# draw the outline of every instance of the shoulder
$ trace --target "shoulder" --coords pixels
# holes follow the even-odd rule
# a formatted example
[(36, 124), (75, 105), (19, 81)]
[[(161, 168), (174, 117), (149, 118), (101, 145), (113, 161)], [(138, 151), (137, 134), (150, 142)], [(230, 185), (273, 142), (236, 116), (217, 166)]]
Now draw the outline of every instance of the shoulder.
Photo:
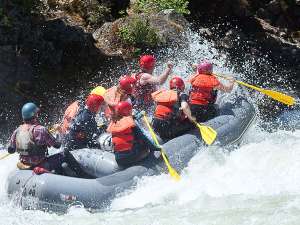
[(142, 80), (146, 80), (151, 78), (154, 76), (148, 73), (141, 73), (140, 76), (141, 81)]
[(39, 125), (34, 125), (33, 128), (34, 131), (47, 132), (48, 132), (48, 130), (45, 126)]

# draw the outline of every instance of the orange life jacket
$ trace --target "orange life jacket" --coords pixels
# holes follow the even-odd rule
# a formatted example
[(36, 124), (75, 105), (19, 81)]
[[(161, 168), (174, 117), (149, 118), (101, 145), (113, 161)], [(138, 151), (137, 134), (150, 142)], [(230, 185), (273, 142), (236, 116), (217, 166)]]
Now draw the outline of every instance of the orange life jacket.
[(62, 134), (67, 134), (65, 133), (69, 130), (72, 120), (74, 119), (78, 112), (80, 107), (79, 101), (74, 101), (73, 103), (68, 106), (64, 114), (61, 130)]
[(169, 119), (175, 114), (179, 112), (174, 112), (175, 110), (174, 106), (176, 105), (174, 104), (179, 104), (178, 101), (178, 95), (176, 91), (172, 90), (160, 90), (153, 93), (152, 94), (152, 98), (157, 104), (154, 115), (156, 118), (164, 120), (167, 119)]
[(128, 116), (120, 119), (121, 120), (113, 121), (111, 122), (107, 130), (108, 133), (109, 131), (112, 135), (112, 140), (114, 147), (114, 151), (118, 152), (129, 151), (131, 150), (133, 146), (134, 138), (133, 128), (135, 127), (135, 123), (132, 117), (133, 116)]
[(148, 105), (151, 103), (152, 103), (151, 93), (155, 92), (156, 90), (156, 86), (152, 84), (146, 84), (144, 85), (140, 84), (140, 80), (143, 73), (144, 72), (139, 72), (139, 73), (132, 75), (136, 80), (136, 82), (135, 86), (133, 90), (133, 95), (135, 99), (135, 104), (139, 106), (140, 105)]
[(215, 76), (211, 75), (203, 74), (197, 74), (190, 79), (191, 86), (192, 84), (191, 90), (189, 96), (189, 102), (190, 104), (203, 105), (214, 104), (216, 100), (217, 96), (217, 91), (213, 89), (218, 86), (220, 83)]

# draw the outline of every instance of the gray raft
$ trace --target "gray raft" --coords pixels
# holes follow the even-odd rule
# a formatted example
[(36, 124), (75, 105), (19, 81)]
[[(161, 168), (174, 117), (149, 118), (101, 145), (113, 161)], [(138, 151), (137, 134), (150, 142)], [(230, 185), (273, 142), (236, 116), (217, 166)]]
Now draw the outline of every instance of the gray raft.
[[(108, 207), (110, 203), (117, 194), (125, 190), (134, 187), (139, 177), (144, 176), (159, 174), (166, 171), (165, 165), (158, 154), (154, 153), (136, 166), (125, 169), (119, 168), (114, 159), (113, 153), (106, 151), (90, 149), (83, 149), (71, 152), (85, 171), (89, 174), (98, 178), (92, 179), (77, 178), (52, 174), (33, 175), (32, 171), (24, 170), (18, 170), (9, 176), (7, 190), (8, 196), (25, 209), (37, 209), (54, 211), (59, 212), (65, 212), (70, 206), (79, 205), (91, 210)], [(205, 123), (214, 128), (218, 133), (218, 137), (214, 145), (225, 146), (230, 146), (239, 143), (255, 117), (255, 111), (252, 105), (247, 102), (244, 98), (238, 98), (234, 104), (229, 103), (220, 104), (220, 115), (217, 117)], [(196, 153), (205, 149), (205, 145), (199, 136), (199, 130), (194, 130), (189, 133), (171, 140), (164, 144), (163, 147), (167, 154), (171, 165), (178, 171), (182, 170)]]

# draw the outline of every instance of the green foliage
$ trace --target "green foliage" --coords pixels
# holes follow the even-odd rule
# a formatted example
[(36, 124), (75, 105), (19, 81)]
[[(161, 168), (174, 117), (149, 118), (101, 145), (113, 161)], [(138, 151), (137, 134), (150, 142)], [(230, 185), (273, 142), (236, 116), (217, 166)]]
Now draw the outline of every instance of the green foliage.
[(135, 17), (130, 20), (128, 24), (123, 26), (119, 28), (119, 30), (118, 34), (120, 38), (122, 43), (125, 44), (140, 48), (151, 47), (155, 47), (159, 44), (160, 40), (156, 30), (152, 27), (150, 25), (148, 20)]
[(8, 28), (12, 27), (12, 21), (10, 17), (6, 15), (3, 8), (1, 6), (0, 9), (0, 25), (4, 26), (4, 27)]
[(132, 7), (133, 11), (137, 13), (154, 13), (167, 9), (174, 9), (177, 13), (184, 14), (189, 14), (190, 12), (188, 9), (188, 5), (189, 1), (187, 0), (136, 0)]

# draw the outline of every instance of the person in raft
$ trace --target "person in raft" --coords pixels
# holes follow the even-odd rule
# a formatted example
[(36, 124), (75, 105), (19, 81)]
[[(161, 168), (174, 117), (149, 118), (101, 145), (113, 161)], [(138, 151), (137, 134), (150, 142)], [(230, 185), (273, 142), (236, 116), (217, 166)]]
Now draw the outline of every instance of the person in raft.
[(156, 104), (156, 108), (154, 114), (154, 118), (152, 124), (155, 131), (159, 134), (162, 139), (171, 139), (183, 134), (195, 126), (193, 124), (196, 120), (196, 118), (192, 116), (190, 108), (188, 102), (189, 97), (185, 92), (184, 94), (185, 86), (184, 81), (179, 77), (173, 77), (170, 81), (169, 86), (170, 90), (160, 90), (152, 93), (152, 98)]
[(131, 102), (131, 97), (133, 90), (133, 88), (136, 82), (136, 79), (130, 76), (126, 75), (121, 77), (120, 77), (118, 85), (110, 88), (105, 92), (104, 96), (104, 100), (107, 106), (105, 111), (105, 115), (109, 120), (113, 118), (115, 115), (115, 107), (122, 101), (126, 101)]
[(39, 124), (38, 119), (39, 108), (34, 103), (30, 102), (25, 104), (22, 108), (21, 112), (23, 120), (23, 124), (18, 127), (12, 134), (8, 148), (8, 153), (13, 154), (11, 153), (17, 152), (19, 155), (19, 161), (16, 166), (20, 169), (31, 169), (37, 174), (48, 172), (59, 169), (64, 159), (64, 154), (56, 154), (48, 157), (48, 147), (60, 148), (61, 144), (48, 130), (47, 128)]
[(171, 72), (173, 68), (173, 64), (171, 62), (167, 62), (167, 67), (161, 75), (157, 76), (153, 76), (153, 72), (155, 68), (155, 64), (156, 60), (154, 56), (150, 55), (142, 55), (139, 60), (140, 72), (132, 75), (136, 80), (136, 84), (133, 91), (134, 104), (134, 108), (138, 110), (150, 111), (154, 104), (151, 97), (151, 93), (157, 90), (156, 86), (164, 84)]
[(134, 165), (138, 162), (144, 159), (149, 155), (150, 151), (157, 151), (159, 150), (156, 145), (151, 142), (145, 135), (140, 128), (136, 124), (133, 116), (132, 115), (132, 104), (126, 101), (119, 102), (115, 108), (116, 117), (113, 119), (108, 127), (107, 132), (112, 133), (112, 139), (115, 157), (118, 164), (123, 167), (128, 167)]
[[(70, 128), (70, 126), (72, 122), (80, 110), (81, 112), (85, 105), (84, 99), (80, 99), (73, 102), (69, 105), (65, 111), (63, 118), (61, 123), (57, 124), (54, 125), (52, 129), (54, 130), (52, 131), (58, 131), (61, 137), (59, 138), (64, 139), (66, 134), (69, 132)], [(102, 97), (104, 96), (105, 92), (106, 91), (104, 87), (100, 86), (96, 86), (90, 93), (90, 95), (95, 94), (93, 95), (98, 95)]]
[(217, 97), (218, 91), (228, 92), (228, 93), (232, 91), (234, 85), (235, 79), (231, 78), (228, 85), (225, 85), (219, 82), (219, 81), (213, 73), (213, 64), (207, 61), (204, 61), (197, 65), (193, 65), (194, 69), (196, 67), (197, 71), (189, 80), (191, 87), (189, 94), (189, 102), (193, 117), (194, 115), (198, 122), (204, 122), (208, 120), (217, 116), (218, 112), (217, 107), (215, 104)]
[(90, 94), (87, 98), (85, 102), (85, 107), (79, 110), (79, 111), (71, 123), (69, 132), (66, 134), (65, 143), (65, 149), (69, 151), (76, 149), (87, 148), (100, 148), (100, 145), (97, 139), (101, 134), (105, 132), (106, 126), (99, 127), (96, 121), (96, 116), (99, 112), (104, 101), (103, 97), (95, 94)]

